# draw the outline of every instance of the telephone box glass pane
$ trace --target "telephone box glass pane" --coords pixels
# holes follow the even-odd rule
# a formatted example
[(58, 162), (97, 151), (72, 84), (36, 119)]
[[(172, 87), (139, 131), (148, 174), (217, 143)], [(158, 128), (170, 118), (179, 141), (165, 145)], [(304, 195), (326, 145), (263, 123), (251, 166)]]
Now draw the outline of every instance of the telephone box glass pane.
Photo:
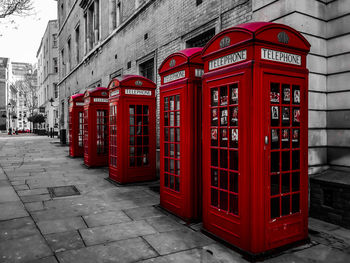
[[(110, 139), (110, 144), (109, 146), (110, 150), (109, 154), (110, 158), (110, 165), (114, 167), (117, 167), (117, 105), (112, 104), (111, 106), (110, 104), (110, 112), (109, 110), (110, 118), (109, 123), (110, 131), (110, 135), (109, 133)], [(130, 137), (130, 144), (133, 145), (134, 143), (134, 137)]]
[(210, 133), (211, 159), (210, 163), (211, 167), (211, 206), (222, 211), (226, 211), (234, 215), (238, 215), (238, 182), (239, 144), (239, 83), (232, 84), (211, 88), (210, 93), (210, 99), (211, 103), (209, 111), (210, 117)]
[(163, 157), (165, 162), (169, 162), (170, 167), (169, 172), (170, 183), (164, 187), (166, 187), (172, 190), (179, 192), (181, 187), (180, 184), (180, 176), (181, 178), (180, 169), (180, 145), (181, 139), (180, 118), (180, 95), (175, 95), (171, 96), (164, 97), (164, 114), (163, 118), (164, 122), (164, 141), (166, 142), (167, 148)]
[(299, 212), (300, 208), (299, 202), (300, 192), (300, 150), (298, 149), (300, 146), (300, 86), (287, 83), (283, 83), (271, 82), (269, 87), (270, 91), (270, 125), (271, 129), (270, 176), (270, 199), (271, 219)]
[(138, 105), (129, 105), (129, 147), (130, 151), (129, 152), (130, 156), (129, 161), (129, 167), (142, 167), (149, 166), (149, 135), (148, 137), (149, 131), (149, 105)]
[(83, 138), (84, 122), (84, 116), (83, 112), (79, 112), (79, 117), (78, 117), (79, 119), (78, 126), (79, 124), (78, 129), (79, 127), (78, 132), (78, 145), (79, 147), (83, 147)]
[(107, 154), (108, 150), (108, 131), (107, 122), (108, 124), (107, 118), (108, 118), (106, 110), (97, 110), (96, 115), (97, 113), (97, 118), (96, 123), (97, 127), (96, 132), (97, 130), (97, 141), (96, 139), (97, 147), (97, 153), (98, 155)]

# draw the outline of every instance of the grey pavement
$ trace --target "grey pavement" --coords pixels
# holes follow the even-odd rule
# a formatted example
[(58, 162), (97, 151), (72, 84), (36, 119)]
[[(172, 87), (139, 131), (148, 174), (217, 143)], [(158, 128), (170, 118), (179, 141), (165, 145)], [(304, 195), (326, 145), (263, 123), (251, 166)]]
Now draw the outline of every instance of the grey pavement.
[[(159, 194), (151, 190), (155, 183), (123, 186), (118, 186), (107, 181), (108, 175), (108, 168), (96, 169), (88, 169), (82, 166), (83, 159), (79, 158), (68, 158), (68, 147), (60, 147), (58, 140), (42, 136), (11, 136), (1, 135), (0, 140), (0, 262), (66, 263), (131, 262), (154, 262), (158, 263), (177, 262), (183, 263), (202, 262), (248, 262), (239, 253), (208, 237), (200, 231), (200, 224), (190, 225), (158, 208)], [(267, 262), (350, 262), (350, 230), (310, 218), (309, 223), (311, 243), (284, 251), (265, 260)], [(56, 197), (50, 195), (47, 187), (73, 186), (79, 190), (80, 195)]]

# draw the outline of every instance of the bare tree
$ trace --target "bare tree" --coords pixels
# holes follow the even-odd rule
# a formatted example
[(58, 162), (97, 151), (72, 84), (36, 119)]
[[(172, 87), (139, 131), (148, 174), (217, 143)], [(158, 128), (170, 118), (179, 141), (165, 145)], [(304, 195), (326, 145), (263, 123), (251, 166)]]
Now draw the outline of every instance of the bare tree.
[(37, 90), (38, 88), (35, 82), (36, 78), (36, 74), (27, 74), (23, 80), (19, 80), (14, 83), (14, 85), (18, 92), (19, 96), (19, 97), (23, 99), (24, 105), (28, 109), (30, 117), (31, 116), (33, 116), (36, 109), (38, 109)]
[(33, 0), (0, 0), (0, 19), (5, 18), (12, 15), (17, 15), (21, 16), (30, 14), (30, 12), (33, 8), (32, 3), (33, 5)]

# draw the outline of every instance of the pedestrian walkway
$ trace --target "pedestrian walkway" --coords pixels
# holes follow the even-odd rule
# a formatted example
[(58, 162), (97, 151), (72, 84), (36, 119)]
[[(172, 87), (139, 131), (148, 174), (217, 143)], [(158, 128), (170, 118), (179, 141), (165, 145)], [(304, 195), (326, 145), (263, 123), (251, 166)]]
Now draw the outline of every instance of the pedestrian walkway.
[[(60, 146), (58, 140), (40, 136), (0, 136), (0, 262), (76, 263), (123, 262), (154, 262), (158, 263), (177, 262), (247, 262), (240, 254), (203, 234), (198, 224), (187, 225), (181, 220), (156, 207), (159, 203), (159, 195), (155, 190), (156, 183), (121, 186), (116, 186), (108, 181), (108, 168), (96, 169), (86, 169), (81, 158), (72, 159), (68, 157), (68, 147)], [(264, 262), (350, 262), (350, 231), (315, 219), (310, 219), (310, 233), (311, 243), (285, 251), (266, 260)], [(75, 189), (79, 191), (78, 196)]]

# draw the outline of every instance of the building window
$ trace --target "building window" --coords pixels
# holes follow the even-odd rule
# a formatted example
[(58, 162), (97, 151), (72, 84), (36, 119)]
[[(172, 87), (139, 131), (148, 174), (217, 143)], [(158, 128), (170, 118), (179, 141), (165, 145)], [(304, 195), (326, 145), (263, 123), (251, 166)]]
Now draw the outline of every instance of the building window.
[(201, 3), (202, 5), (203, 0), (196, 0), (196, 6), (200, 5)]
[(152, 58), (144, 62), (139, 65), (139, 70), (141, 75), (153, 81), (154, 81), (154, 59)]
[(115, 0), (117, 1), (116, 6), (116, 27), (118, 27), (121, 23), (121, 4), (119, 0)]
[(53, 34), (52, 36), (53, 42), (52, 46), (53, 48), (57, 48), (57, 34)]
[(209, 40), (215, 35), (215, 28), (213, 28), (199, 35), (194, 37), (186, 42), (186, 46), (187, 48), (196, 47), (204, 47)]
[(57, 58), (53, 58), (53, 71), (54, 73), (58, 73), (58, 63)]
[(66, 74), (65, 61), (64, 53), (64, 49), (62, 49), (61, 52), (61, 73), (62, 71), (61, 75), (63, 78)]
[(78, 64), (80, 60), (80, 54), (79, 50), (80, 40), (80, 26), (78, 25), (75, 30), (75, 44), (76, 60), (76, 64)]
[(54, 91), (54, 98), (58, 98), (58, 88), (57, 83), (53, 83)]
[(68, 72), (70, 72), (71, 68), (71, 38), (69, 38), (67, 42), (67, 49), (68, 55), (67, 53), (68, 58), (68, 62), (67, 69), (68, 67)]
[(110, 75), (110, 80), (114, 79), (115, 78), (121, 77), (122, 75), (122, 69), (120, 69), (116, 71), (111, 74)]

